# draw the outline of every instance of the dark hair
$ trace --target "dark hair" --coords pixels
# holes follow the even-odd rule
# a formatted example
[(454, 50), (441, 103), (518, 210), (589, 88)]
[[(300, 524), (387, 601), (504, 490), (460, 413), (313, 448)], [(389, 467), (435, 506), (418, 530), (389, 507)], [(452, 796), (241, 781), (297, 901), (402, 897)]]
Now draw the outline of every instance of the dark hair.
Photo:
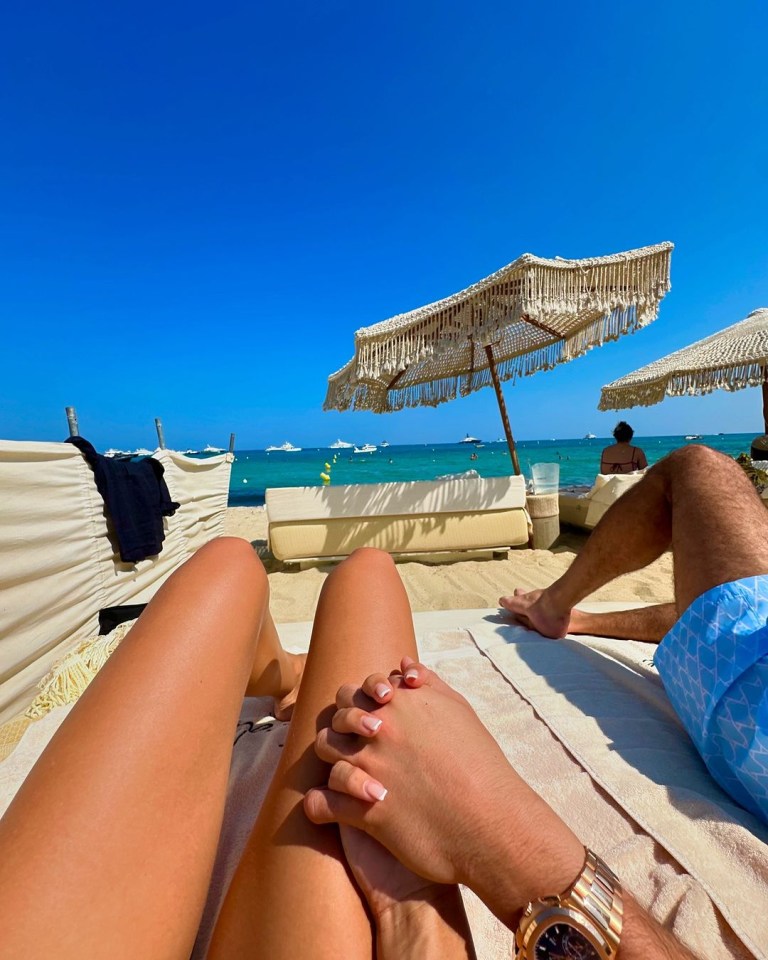
[(619, 421), (613, 431), (613, 436), (618, 443), (627, 443), (632, 440), (634, 433), (633, 429), (626, 421)]

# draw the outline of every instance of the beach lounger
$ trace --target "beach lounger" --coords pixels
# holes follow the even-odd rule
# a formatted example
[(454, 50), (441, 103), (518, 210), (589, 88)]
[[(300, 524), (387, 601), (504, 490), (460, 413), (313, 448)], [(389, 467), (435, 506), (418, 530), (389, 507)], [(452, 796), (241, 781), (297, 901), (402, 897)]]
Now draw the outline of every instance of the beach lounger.
[(506, 549), (527, 544), (529, 535), (529, 519), (525, 507), (525, 482), (521, 476), (493, 478), (471, 478), (436, 481), (368, 484), (331, 487), (273, 488), (266, 491), (269, 546), (277, 560), (291, 562), (348, 556), (357, 547), (374, 546), (395, 555), (429, 554), (456, 551)]
[(588, 530), (593, 529), (612, 503), (638, 482), (644, 476), (644, 471), (638, 471), (628, 474), (598, 475), (591, 489), (580, 491), (561, 491), (559, 495), (559, 503), (560, 523)]
[[(700, 957), (715, 960), (767, 956), (768, 915), (761, 907), (768, 899), (768, 829), (726, 796), (711, 778), (668, 701), (652, 663), (653, 645), (586, 636), (553, 642), (509, 623), (495, 610), (454, 610), (413, 615), (422, 659), (467, 698), (520, 773), (578, 833), (584, 842), (600, 852), (645, 907)], [(204, 959), (216, 913), (259, 809), (282, 742), (283, 726), (267, 719), (258, 736), (237, 736), (225, 821), (210, 893), (193, 958)], [(32, 726), (12, 755), (0, 765), (0, 811), (69, 708), (65, 706)], [(466, 890), (465, 899), (479, 957), (485, 960), (509, 960), (512, 935)], [(292, 623), (278, 627), (286, 648), (296, 651), (308, 649), (311, 623)], [(241, 720), (252, 723), (267, 709), (264, 701), (245, 701)], [(584, 605), (596, 611), (620, 608), (620, 603)]]

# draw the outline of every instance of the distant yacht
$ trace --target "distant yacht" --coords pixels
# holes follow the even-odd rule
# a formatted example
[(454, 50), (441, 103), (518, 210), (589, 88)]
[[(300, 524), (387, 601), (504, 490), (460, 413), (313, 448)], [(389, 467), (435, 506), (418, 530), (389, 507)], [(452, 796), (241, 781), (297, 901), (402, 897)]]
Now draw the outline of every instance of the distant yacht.
[(702, 439), (702, 435), (687, 435), (685, 436), (685, 440), (695, 440)]
[(266, 448), (266, 452), (300, 452), (302, 448), (297, 447), (286, 441), (285, 443), (279, 446), (272, 445)]
[(390, 446), (389, 442), (386, 441), (382, 441), (379, 446), (382, 448), (386, 448)]
[(595, 434), (591, 433), (587, 433), (584, 437), (584, 439), (589, 439), (587, 440), (595, 439), (597, 438)]
[(335, 442), (329, 445), (329, 449), (345, 449), (354, 448), (354, 443), (346, 442), (338, 438)]
[(370, 444), (364, 444), (362, 448), (355, 446), (353, 452), (356, 454), (365, 454), (372, 453), (377, 451), (377, 446)]
[(481, 442), (478, 438), (472, 437), (468, 434), (467, 434), (464, 439), (458, 442), (469, 444), (476, 444)]
[(206, 453), (220, 453), (224, 452), (224, 449), (211, 445), (206, 445), (201, 452)]

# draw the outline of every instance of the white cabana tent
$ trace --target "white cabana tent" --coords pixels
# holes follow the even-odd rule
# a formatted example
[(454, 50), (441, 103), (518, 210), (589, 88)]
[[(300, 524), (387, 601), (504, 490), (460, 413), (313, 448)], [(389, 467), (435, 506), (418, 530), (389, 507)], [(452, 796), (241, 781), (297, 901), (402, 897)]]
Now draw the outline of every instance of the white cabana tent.
[(103, 500), (96, 488), (93, 472), (79, 450), (70, 443), (0, 441), (0, 723), (14, 716), (31, 701), (37, 684), (57, 660), (98, 631), (99, 610), (113, 606), (147, 602), (172, 572), (207, 541), (222, 534), (233, 456), (229, 454), (199, 460), (161, 448), (153, 454), (164, 466), (164, 476), (172, 499), (181, 505), (173, 516), (165, 518), (166, 535), (161, 553), (132, 565), (121, 562), (111, 543)]

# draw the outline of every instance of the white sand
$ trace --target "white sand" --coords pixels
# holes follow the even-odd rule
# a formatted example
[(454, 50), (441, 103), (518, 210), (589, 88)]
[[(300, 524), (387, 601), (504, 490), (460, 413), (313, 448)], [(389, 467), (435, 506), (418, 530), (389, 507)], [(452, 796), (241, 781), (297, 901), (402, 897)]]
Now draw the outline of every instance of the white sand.
[[(429, 564), (405, 561), (397, 564), (414, 611), (491, 607), (496, 606), (498, 597), (516, 587), (531, 588), (547, 586), (569, 566), (587, 536), (566, 533), (558, 542), (554, 551), (521, 549), (510, 551), (506, 560), (471, 560), (439, 564)], [(269, 571), (271, 609), (276, 622), (306, 621), (312, 619), (322, 585), (333, 565), (327, 564), (302, 571), (286, 567)], [(653, 602), (671, 602), (673, 598), (672, 554), (666, 554), (645, 570), (619, 578), (596, 592), (588, 599)], [(239, 536), (257, 544), (266, 544), (267, 522), (265, 508), (239, 507), (226, 510), (225, 530), (228, 535)]]

